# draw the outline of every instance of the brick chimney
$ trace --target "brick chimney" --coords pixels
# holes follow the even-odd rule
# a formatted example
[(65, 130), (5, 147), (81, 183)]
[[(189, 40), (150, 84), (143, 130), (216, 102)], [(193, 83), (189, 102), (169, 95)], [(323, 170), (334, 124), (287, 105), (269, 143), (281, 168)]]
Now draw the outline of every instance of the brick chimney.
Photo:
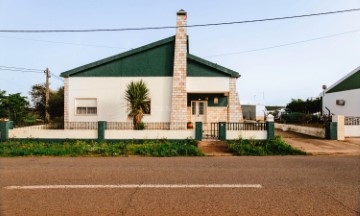
[(173, 78), (171, 110), (170, 118), (171, 126), (171, 130), (181, 129), (185, 129), (186, 125), (187, 117), (186, 119), (187, 105), (186, 78), (187, 70), (187, 35), (186, 31), (187, 19), (187, 13), (183, 10), (177, 11), (177, 19), (176, 26), (177, 24), (176, 32), (174, 57), (173, 74)]

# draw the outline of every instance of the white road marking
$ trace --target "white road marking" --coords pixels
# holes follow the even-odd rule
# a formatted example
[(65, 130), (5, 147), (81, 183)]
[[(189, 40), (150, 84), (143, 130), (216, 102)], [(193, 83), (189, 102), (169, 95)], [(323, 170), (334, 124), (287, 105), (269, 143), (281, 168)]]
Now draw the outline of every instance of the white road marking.
[(43, 185), (21, 186), (10, 186), (4, 187), (5, 189), (14, 190), (19, 190), (44, 189), (90, 189), (105, 188), (114, 189), (118, 188), (122, 189), (133, 188), (262, 188), (262, 185), (258, 184), (122, 184), (118, 185)]

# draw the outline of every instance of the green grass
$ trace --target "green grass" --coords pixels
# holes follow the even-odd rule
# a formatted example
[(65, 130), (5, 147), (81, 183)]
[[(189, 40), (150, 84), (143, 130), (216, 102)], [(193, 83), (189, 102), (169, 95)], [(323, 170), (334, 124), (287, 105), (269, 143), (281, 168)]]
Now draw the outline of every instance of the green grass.
[(248, 140), (240, 139), (232, 141), (229, 144), (229, 149), (234, 155), (249, 156), (255, 156), (276, 155), (306, 155), (306, 153), (300, 150), (296, 149), (293, 148), (284, 141), (279, 137), (277, 137), (273, 140)]
[(50, 142), (45, 142), (29, 140), (11, 140), (6, 142), (0, 143), (0, 157), (31, 156), (111, 156), (125, 156), (132, 155), (149, 156), (160, 157), (183, 156), (203, 156), (203, 154), (197, 147), (196, 141), (187, 138), (186, 140), (174, 142), (170, 142), (166, 140), (150, 141), (142, 143), (134, 142), (107, 142), (85, 141), (76, 141)]

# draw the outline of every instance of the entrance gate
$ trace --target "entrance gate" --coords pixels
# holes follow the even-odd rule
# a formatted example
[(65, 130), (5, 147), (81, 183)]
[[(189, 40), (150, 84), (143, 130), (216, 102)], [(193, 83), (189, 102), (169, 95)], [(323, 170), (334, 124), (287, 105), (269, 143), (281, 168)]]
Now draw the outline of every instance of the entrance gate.
[(202, 135), (203, 139), (219, 139), (219, 123), (203, 123), (203, 128)]

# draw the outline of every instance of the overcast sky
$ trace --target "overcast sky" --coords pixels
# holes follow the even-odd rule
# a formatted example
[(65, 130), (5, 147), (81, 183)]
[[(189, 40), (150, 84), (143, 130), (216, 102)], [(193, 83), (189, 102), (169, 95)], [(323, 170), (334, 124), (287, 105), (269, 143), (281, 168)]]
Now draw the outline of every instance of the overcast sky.
[[(266, 105), (284, 105), (294, 98), (304, 99), (319, 96), (323, 84), (330, 85), (360, 65), (360, 12), (268, 22), (193, 28), (188, 29), (190, 45), (190, 53), (209, 60), (239, 72), (241, 76), (237, 83), (241, 102), (265, 99)], [(295, 1), (281, 0), (230, 0), (211, 1), (207, 0), (185, 1), (154, 0), (150, 1), (109, 1), (89, 0), (85, 1), (17, 0), (0, 0), (0, 29), (73, 29), (138, 27), (175, 25), (176, 12), (181, 9), (188, 11), (188, 25), (237, 21), (288, 16), (356, 8), (360, 8), (360, 0), (299, 0)], [(42, 69), (48, 68), (55, 74), (113, 55), (174, 35), (175, 29), (145, 31), (88, 33), (47, 33), (43, 34), (17, 33), (0, 33), (0, 66)], [(45, 81), (45, 75), (38, 73), (26, 73), (0, 70), (0, 89), (12, 93), (20, 92), (27, 96), (31, 86)], [(247, 51), (312, 39), (350, 31), (354, 32), (304, 43), (252, 52)], [(60, 80), (51, 78), (51, 88), (55, 89), (62, 85)]]

